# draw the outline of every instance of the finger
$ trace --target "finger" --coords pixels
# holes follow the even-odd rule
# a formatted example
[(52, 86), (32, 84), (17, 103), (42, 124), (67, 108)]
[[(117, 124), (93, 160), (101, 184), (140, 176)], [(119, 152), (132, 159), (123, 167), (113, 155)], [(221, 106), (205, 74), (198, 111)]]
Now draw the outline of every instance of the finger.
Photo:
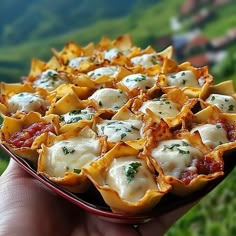
[(187, 205), (165, 214), (152, 221), (148, 223), (143, 224), (138, 227), (138, 229), (141, 235), (150, 236), (160, 236), (164, 235), (169, 228), (179, 219), (197, 203), (198, 202), (195, 202)]
[(9, 178), (22, 177), (29, 177), (29, 174), (15, 161), (14, 161), (11, 157), (8, 165), (6, 169), (1, 176), (5, 178), (5, 177)]
[(95, 215), (87, 213), (84, 212), (83, 218), (78, 218), (78, 222), (80, 222), (80, 225), (83, 225), (83, 227), (77, 227), (75, 231), (74, 231), (72, 235), (75, 236), (89, 235), (93, 235), (110, 236), (110, 235), (115, 236), (125, 235), (126, 236), (140, 236), (140, 234), (136, 229), (129, 225), (117, 223), (110, 222), (109, 219), (102, 219), (99, 217)]

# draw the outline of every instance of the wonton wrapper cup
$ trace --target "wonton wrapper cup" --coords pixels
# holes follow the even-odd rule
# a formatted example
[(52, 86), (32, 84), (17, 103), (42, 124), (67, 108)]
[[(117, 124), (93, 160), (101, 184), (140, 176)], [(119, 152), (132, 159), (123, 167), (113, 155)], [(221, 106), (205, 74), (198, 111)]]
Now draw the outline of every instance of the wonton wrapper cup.
[(174, 134), (170, 129), (166, 123), (163, 121), (157, 125), (156, 128), (149, 132), (148, 143), (146, 146), (142, 155), (148, 157), (150, 161), (153, 165), (156, 170), (164, 176), (163, 179), (169, 184), (173, 187), (172, 192), (177, 195), (182, 196), (188, 195), (202, 188), (209, 182), (225, 174), (222, 169), (216, 172), (207, 174), (199, 174), (190, 181), (190, 183), (186, 184), (181, 180), (173, 176), (166, 175), (160, 164), (151, 156), (152, 149), (158, 146), (159, 141), (162, 141), (172, 139), (184, 139), (188, 140), (191, 145), (201, 151), (203, 155), (202, 158), (206, 157), (211, 159), (213, 163), (217, 163), (223, 168), (224, 164), (223, 157), (223, 153), (218, 151), (212, 152), (211, 148), (203, 144), (200, 137), (199, 133), (190, 134), (187, 130), (183, 130)]
[(23, 157), (31, 162), (36, 166), (37, 161), (38, 157), (37, 149), (39, 148), (41, 144), (46, 142), (48, 136), (53, 136), (56, 134), (46, 133), (42, 133), (41, 135), (34, 139), (33, 143), (32, 143), (31, 147), (19, 147), (21, 148), (16, 147), (12, 144), (8, 143), (9, 138), (15, 133), (20, 131), (24, 128), (28, 127), (33, 124), (41, 122), (52, 123), (53, 127), (54, 125), (55, 132), (58, 132), (59, 124), (58, 118), (54, 115), (50, 115), (42, 117), (39, 113), (34, 112), (30, 112), (24, 116), (16, 118), (12, 117), (5, 117), (3, 121), (1, 130), (0, 131), (2, 143), (9, 147), (10, 151), (11, 150), (18, 155), (22, 157)]
[(100, 155), (103, 155), (102, 154), (106, 148), (105, 140), (102, 138), (98, 138), (94, 132), (88, 127), (86, 127), (81, 130), (77, 128), (77, 129), (71, 131), (60, 135), (60, 136), (50, 138), (48, 141), (47, 146), (42, 144), (42, 148), (43, 149), (39, 150), (38, 168), (37, 170), (38, 174), (45, 176), (52, 182), (61, 186), (67, 190), (72, 192), (74, 193), (78, 193), (85, 192), (89, 186), (91, 184), (90, 183), (87, 177), (84, 172), (83, 167), (81, 168), (81, 172), (79, 173), (65, 171), (65, 173), (63, 177), (54, 176), (50, 176), (50, 174), (48, 174), (47, 155), (48, 147), (52, 146), (54, 144), (58, 141), (65, 140), (65, 142), (68, 138), (77, 137), (82, 137), (95, 139), (99, 140), (101, 147), (101, 151)]
[(146, 193), (142, 198), (135, 202), (131, 202), (121, 198), (116, 190), (112, 188), (105, 184), (105, 181), (107, 173), (107, 169), (111, 164), (114, 158), (118, 158), (124, 156), (138, 156), (138, 151), (129, 146), (125, 145), (126, 144), (118, 143), (114, 148), (104, 155), (101, 159), (97, 161), (92, 163), (89, 167), (85, 169), (85, 171), (88, 177), (92, 182), (97, 189), (101, 194), (105, 202), (111, 207), (112, 211), (117, 213), (132, 214), (130, 215), (146, 212), (154, 207), (161, 199), (165, 194), (167, 194), (170, 189), (170, 185), (167, 184), (159, 177), (152, 176), (156, 179), (157, 186), (158, 184), (159, 189), (149, 189)]
[(40, 112), (44, 116), (46, 112), (47, 114), (47, 108), (48, 110), (50, 104), (53, 103), (56, 98), (54, 93), (51, 93), (46, 90), (41, 88), (37, 88), (35, 89), (30, 85), (28, 83), (22, 84), (19, 83), (11, 84), (6, 83), (2, 82), (1, 85), (1, 93), (0, 112), (1, 116), (16, 116), (20, 114), (25, 114), (25, 112), (19, 111), (18, 110), (14, 113), (13, 114), (9, 114), (8, 104), (7, 102), (10, 97), (19, 93), (31, 93), (37, 95), (43, 99), (44, 99), (46, 107), (43, 108), (45, 109), (38, 110), (34, 110), (34, 112)]
[[(145, 126), (142, 115), (137, 115), (133, 113), (125, 106), (122, 107), (122, 108), (118, 110), (118, 111), (110, 120), (110, 121), (117, 120), (123, 121), (134, 120), (141, 121), (143, 122), (143, 126)], [(135, 140), (131, 140), (123, 141), (123, 142), (137, 150), (141, 150), (144, 146), (145, 144), (145, 140), (144, 133), (142, 138)], [(104, 119), (101, 118), (96, 116), (93, 120), (93, 126), (92, 124), (93, 130), (97, 130), (96, 125), (102, 122)], [(112, 142), (107, 140), (108, 149), (110, 149), (114, 147), (117, 143), (118, 142)], [(143, 129), (144, 127), (140, 128)]]
[[(51, 104), (50, 108), (47, 113), (50, 114), (56, 114), (60, 116), (61, 115), (65, 114), (74, 110), (81, 110), (87, 108), (85, 107), (90, 107), (94, 108), (95, 114), (97, 109), (97, 105), (94, 101), (90, 100), (80, 100), (75, 92), (73, 90), (65, 95), (60, 99)], [(77, 122), (67, 124), (62, 121), (60, 123), (60, 133), (64, 133), (74, 129), (81, 128), (87, 126), (91, 127), (92, 125), (93, 119), (89, 120), (80, 120)]]

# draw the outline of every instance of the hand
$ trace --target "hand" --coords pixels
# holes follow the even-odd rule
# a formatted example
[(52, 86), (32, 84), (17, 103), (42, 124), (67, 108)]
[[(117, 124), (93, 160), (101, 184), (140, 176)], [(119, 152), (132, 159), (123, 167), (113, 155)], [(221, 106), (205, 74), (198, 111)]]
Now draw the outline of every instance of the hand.
[(122, 235), (129, 236), (136, 236), (140, 235), (151, 236), (153, 235), (158, 236), (163, 235), (173, 223), (185, 213), (192, 206), (187, 206), (162, 216), (162, 217), (148, 223), (142, 224), (136, 229), (132, 226), (108, 222), (103, 220), (92, 214), (88, 213), (52, 192), (18, 166), (16, 162), (11, 160), (8, 167), (0, 178), (0, 210), (1, 214), (0, 221), (0, 236), (51, 236), (55, 235), (60, 236), (88, 236), (92, 235), (111, 236), (118, 236)]

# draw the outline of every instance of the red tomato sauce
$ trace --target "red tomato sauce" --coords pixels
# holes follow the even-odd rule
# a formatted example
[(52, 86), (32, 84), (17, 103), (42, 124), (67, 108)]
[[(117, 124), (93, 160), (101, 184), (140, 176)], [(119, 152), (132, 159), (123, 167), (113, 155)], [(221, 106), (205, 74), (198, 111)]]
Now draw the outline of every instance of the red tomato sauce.
[(224, 165), (223, 166), (223, 161), (218, 161), (209, 156), (205, 156), (202, 160), (198, 160), (195, 166), (197, 169), (197, 171), (186, 171), (182, 173), (180, 180), (184, 182), (186, 184), (188, 184), (195, 178), (199, 175), (203, 174), (204, 175), (212, 174), (213, 173), (223, 171)]
[(42, 122), (38, 122), (40, 123), (35, 123), (28, 127), (21, 130), (13, 134), (8, 141), (8, 143), (13, 145), (18, 148), (23, 147), (30, 147), (32, 144), (35, 138), (44, 133), (46, 133), (50, 132), (55, 133), (55, 131), (54, 126), (50, 123)]

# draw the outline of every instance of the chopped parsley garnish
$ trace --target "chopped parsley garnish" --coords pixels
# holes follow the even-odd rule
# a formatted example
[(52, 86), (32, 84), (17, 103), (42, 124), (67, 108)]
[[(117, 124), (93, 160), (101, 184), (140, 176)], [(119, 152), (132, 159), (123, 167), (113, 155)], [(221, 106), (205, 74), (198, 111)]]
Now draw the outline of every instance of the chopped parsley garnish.
[(77, 109), (78, 110), (73, 110), (69, 112), (69, 116), (70, 115), (80, 114), (81, 112), (81, 110)]
[(235, 106), (231, 104), (230, 106), (229, 104), (228, 111), (233, 111), (234, 107)]
[(189, 154), (190, 153), (187, 149), (187, 151), (177, 148), (177, 150), (178, 150), (180, 154)]
[(178, 144), (173, 144), (169, 145), (164, 145), (164, 147), (163, 151), (165, 151), (167, 149), (171, 150), (175, 148), (173, 147), (179, 147), (182, 145)]
[(182, 141), (182, 145), (185, 146), (189, 146), (189, 143), (188, 143), (184, 141)]
[(99, 101), (98, 105), (99, 103), (99, 107), (100, 105), (102, 108), (103, 105), (101, 101)]
[(151, 61), (153, 65), (157, 64), (158, 62), (157, 57), (153, 55), (151, 58)]
[(73, 117), (67, 121), (66, 120), (66, 124), (76, 123), (77, 122), (83, 119), (81, 118), (83, 117), (76, 116), (78, 117)]
[(64, 147), (63, 145), (62, 150), (65, 155), (74, 153), (75, 151), (75, 149), (68, 149), (65, 145)]
[(137, 170), (139, 166), (141, 166), (143, 165), (139, 162), (134, 162), (130, 163), (130, 164), (123, 167), (127, 180), (128, 183), (130, 183), (133, 179), (135, 175), (138, 171), (139, 170)]
[(218, 129), (222, 128), (221, 127), (221, 125), (217, 124), (216, 127)]
[(74, 173), (79, 174), (81, 173), (81, 169), (74, 169)]
[[(181, 145), (177, 143), (173, 143), (175, 144), (168, 145), (164, 145), (163, 151), (167, 150), (165, 149), (173, 150), (174, 150), (174, 149), (179, 151), (180, 154), (187, 154), (191, 153), (187, 150), (186, 151), (181, 149), (180, 150)], [(182, 146), (189, 146), (189, 144), (187, 142), (183, 141), (182, 142)]]
[(122, 139), (128, 135), (126, 133), (122, 133), (121, 135), (121, 139)]
[(139, 131), (139, 128), (135, 127), (136, 126), (131, 125), (131, 128), (137, 131)]
[(211, 99), (211, 101), (214, 101), (215, 100), (215, 96), (212, 96)]

